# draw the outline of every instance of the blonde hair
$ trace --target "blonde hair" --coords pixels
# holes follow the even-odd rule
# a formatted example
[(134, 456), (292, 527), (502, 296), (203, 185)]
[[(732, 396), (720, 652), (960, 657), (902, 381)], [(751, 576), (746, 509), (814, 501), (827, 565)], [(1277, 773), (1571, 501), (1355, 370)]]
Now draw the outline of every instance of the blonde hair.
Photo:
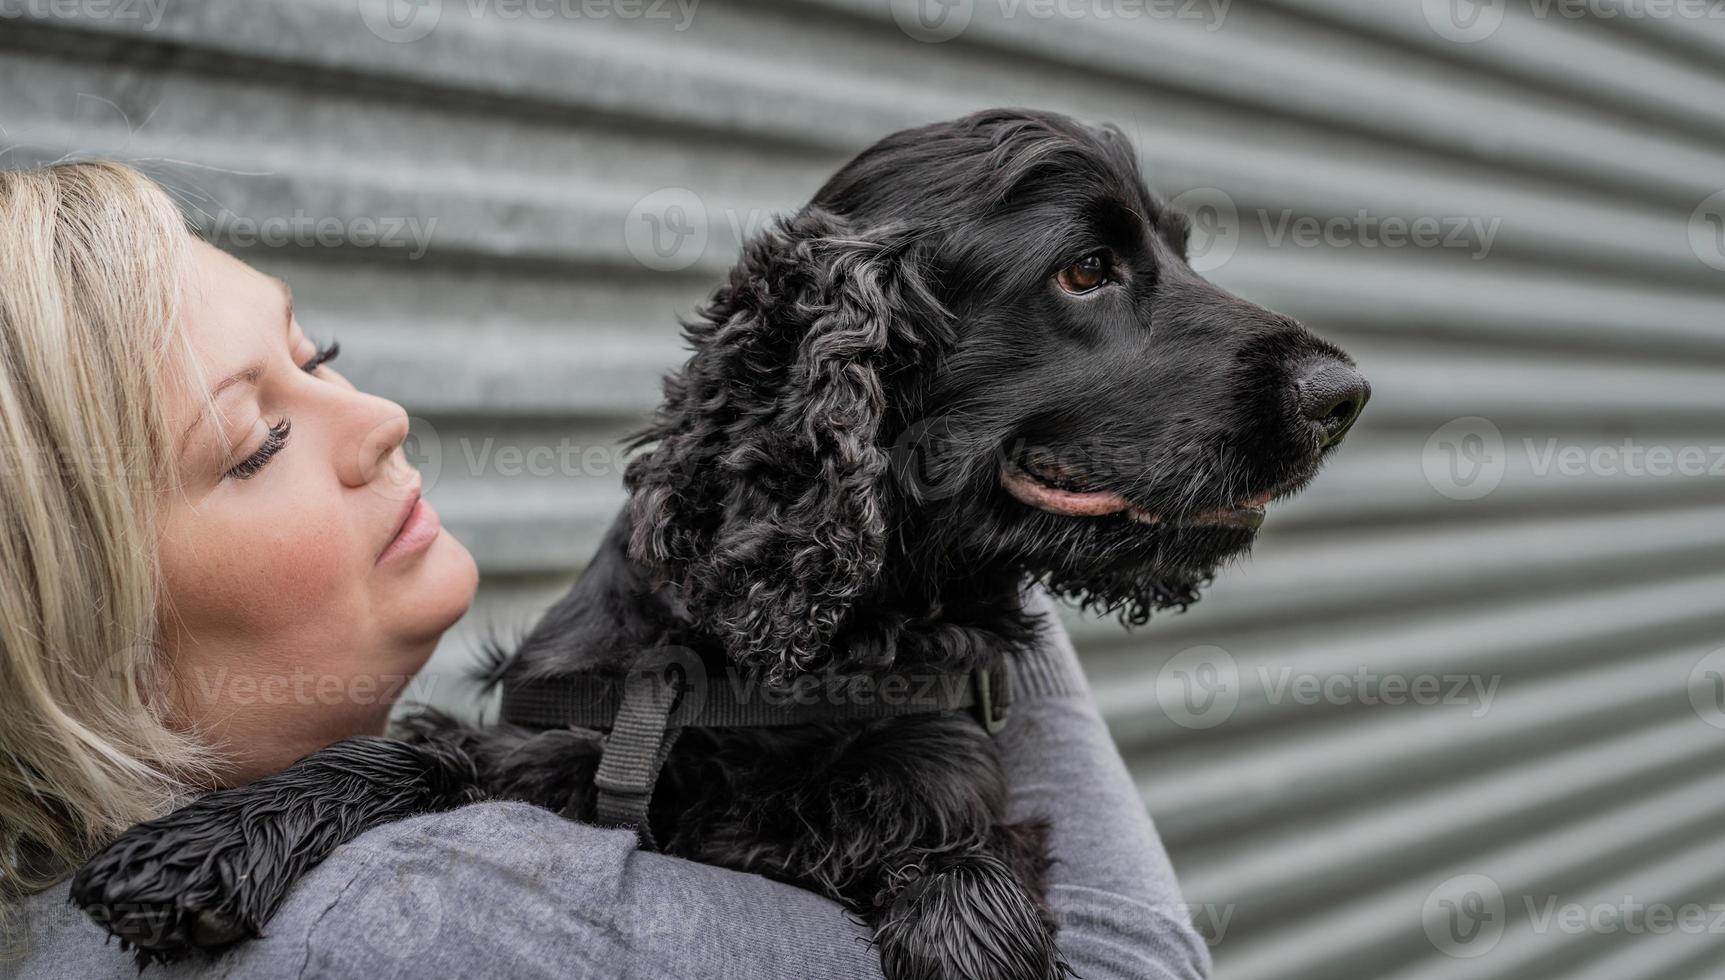
[(171, 199), (143, 174), (113, 163), (76, 163), (0, 173), (0, 700), (0, 919), (21, 895), (50, 885), (129, 825), (166, 811), (208, 775), (212, 755), (193, 736), (173, 729), (157, 679), (165, 670), (156, 640), (159, 593), (155, 524), (173, 454), (164, 408), (172, 378), (198, 374), (177, 315), (187, 226)]

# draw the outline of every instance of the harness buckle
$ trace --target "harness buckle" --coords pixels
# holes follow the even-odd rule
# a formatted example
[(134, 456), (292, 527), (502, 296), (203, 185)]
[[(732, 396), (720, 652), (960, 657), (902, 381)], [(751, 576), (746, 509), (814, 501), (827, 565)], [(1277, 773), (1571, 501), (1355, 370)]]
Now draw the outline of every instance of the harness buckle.
[(1004, 664), (998, 660), (988, 667), (979, 667), (973, 671), (973, 682), (975, 686), (975, 707), (978, 721), (990, 736), (998, 734), (1005, 726), (1009, 718), (1013, 697), (1011, 677)]

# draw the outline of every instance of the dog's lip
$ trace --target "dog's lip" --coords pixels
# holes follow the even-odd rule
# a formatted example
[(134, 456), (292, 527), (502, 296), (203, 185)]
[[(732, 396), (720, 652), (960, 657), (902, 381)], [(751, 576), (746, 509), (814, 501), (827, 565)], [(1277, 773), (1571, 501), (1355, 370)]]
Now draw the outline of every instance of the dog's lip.
[(1267, 505), (1280, 493), (1275, 490), (1266, 491), (1223, 507), (1188, 515), (1180, 515), (1170, 522), (1162, 515), (1134, 503), (1119, 493), (1106, 490), (1084, 491), (1068, 490), (1048, 485), (1017, 463), (1009, 463), (1001, 469), (1001, 482), (1010, 494), (1023, 503), (1045, 511), (1066, 516), (1103, 516), (1122, 514), (1137, 522), (1155, 525), (1165, 524), (1222, 526), (1235, 527), (1256, 531), (1264, 522)]
[(1119, 513), (1136, 507), (1129, 500), (1117, 493), (1105, 490), (1087, 491), (1068, 490), (1052, 486), (1037, 478), (1019, 464), (1010, 463), (1002, 468), (1001, 480), (1007, 491), (1023, 503), (1049, 512), (1070, 516), (1100, 516)]
[(1267, 505), (1275, 495), (1275, 491), (1269, 491), (1224, 507), (1182, 519), (1181, 523), (1229, 526), (1255, 531), (1261, 527), (1265, 519)]

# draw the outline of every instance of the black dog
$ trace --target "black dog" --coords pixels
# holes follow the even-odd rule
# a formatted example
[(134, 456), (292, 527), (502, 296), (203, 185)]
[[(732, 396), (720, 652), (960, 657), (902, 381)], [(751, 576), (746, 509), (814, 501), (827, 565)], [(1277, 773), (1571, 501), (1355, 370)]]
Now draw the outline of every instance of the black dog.
[[(959, 675), (1025, 652), (1040, 625), (1020, 602), (1027, 578), (1136, 626), (1158, 608), (1187, 605), (1222, 562), (1248, 551), (1269, 501), (1300, 489), (1357, 418), (1369, 391), (1347, 356), (1294, 322), (1219, 290), (1186, 264), (1187, 223), (1146, 190), (1125, 137), (1047, 112), (994, 110), (889, 136), (851, 160), (800, 211), (748, 242), (734, 272), (685, 328), (693, 356), (665, 382), (664, 399), (626, 474), (632, 496), (581, 580), (490, 673), (506, 689), (576, 674), (620, 678), (670, 647), (693, 651), (707, 671), (737, 670), (777, 686), (814, 674), (916, 670)], [(971, 977), (960, 964), (991, 964), (986, 979), (1059, 977), (1064, 971), (1043, 897), (1044, 827), (1003, 822), (1006, 789), (991, 735), (961, 712), (931, 712), (883, 719), (687, 730), (665, 758), (642, 836), (671, 853), (793, 882), (838, 899), (873, 925), (889, 978)], [(527, 800), (585, 820), (600, 814), (599, 734), (579, 729), (473, 728), (431, 712), (407, 720), (404, 739), (350, 738), (254, 784), (211, 794), (186, 809), (132, 829), (77, 874), (73, 897), (149, 960), (253, 936), (299, 875), (340, 843), (382, 822), (492, 796)]]

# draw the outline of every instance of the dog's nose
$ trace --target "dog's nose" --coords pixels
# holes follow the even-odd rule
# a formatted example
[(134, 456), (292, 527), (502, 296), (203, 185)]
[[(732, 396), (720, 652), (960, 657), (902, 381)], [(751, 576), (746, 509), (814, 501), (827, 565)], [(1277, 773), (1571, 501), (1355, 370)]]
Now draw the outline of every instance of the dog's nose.
[(1315, 427), (1321, 449), (1340, 443), (1358, 418), (1370, 396), (1370, 385), (1359, 372), (1342, 360), (1331, 357), (1324, 357), (1307, 366), (1296, 382), (1298, 404), (1301, 415)]

